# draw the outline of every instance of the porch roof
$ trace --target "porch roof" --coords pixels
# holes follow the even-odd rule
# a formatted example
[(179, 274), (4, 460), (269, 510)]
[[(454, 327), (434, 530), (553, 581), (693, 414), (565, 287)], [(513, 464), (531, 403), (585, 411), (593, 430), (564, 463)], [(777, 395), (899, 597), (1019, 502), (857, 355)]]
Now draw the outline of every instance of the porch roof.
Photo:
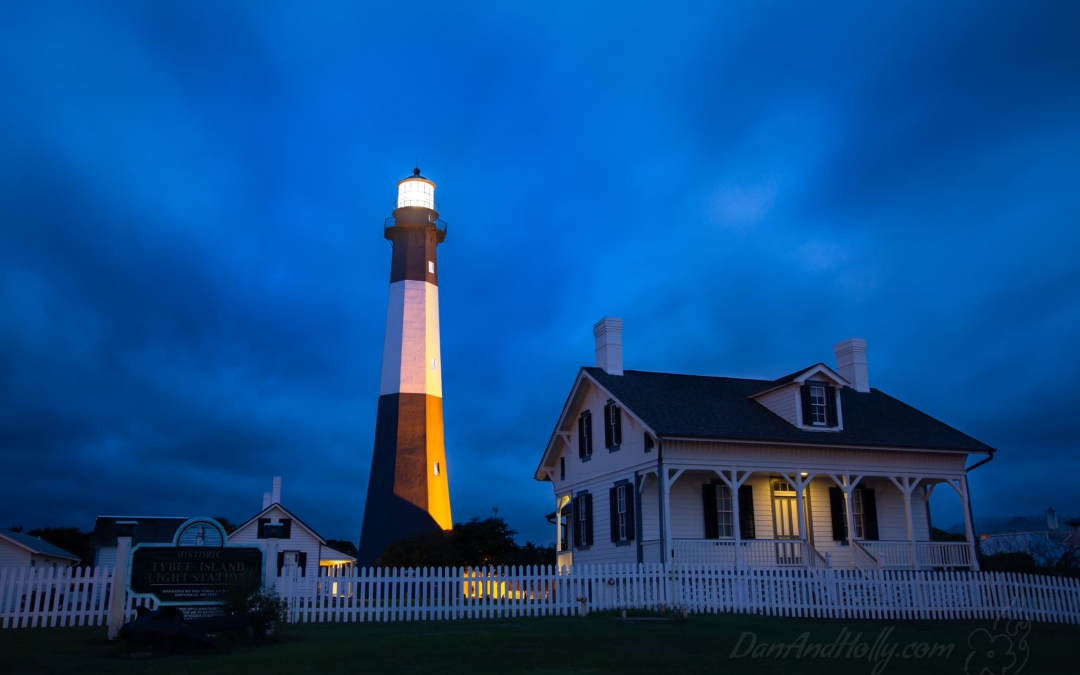
[(992, 453), (995, 449), (876, 389), (862, 393), (846, 386), (840, 389), (844, 430), (832, 432), (807, 431), (797, 428), (749, 397), (775, 385), (777, 381), (688, 375), (627, 370), (620, 376), (610, 375), (600, 368), (586, 366), (585, 372), (661, 436), (727, 440), (786, 442), (800, 444), (874, 446)]

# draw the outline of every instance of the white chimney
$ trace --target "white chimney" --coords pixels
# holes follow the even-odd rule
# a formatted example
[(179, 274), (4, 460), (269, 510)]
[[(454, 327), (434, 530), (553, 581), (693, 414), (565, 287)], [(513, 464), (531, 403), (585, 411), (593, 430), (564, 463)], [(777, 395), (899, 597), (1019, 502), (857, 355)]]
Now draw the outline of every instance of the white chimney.
[(272, 484), (271, 503), (275, 503), (280, 504), (281, 496), (281, 484), (282, 480), (281, 477), (274, 477)]
[(596, 365), (607, 373), (613, 375), (623, 375), (622, 322), (620, 318), (605, 317), (596, 323), (593, 330), (596, 341)]
[(837, 372), (850, 383), (855, 390), (861, 392), (869, 392), (870, 388), (866, 355), (867, 345), (865, 339), (851, 338), (834, 345), (834, 351), (837, 361)]
[(262, 509), (266, 509), (272, 504), (271, 493), (267, 492), (263, 493), (262, 500)]

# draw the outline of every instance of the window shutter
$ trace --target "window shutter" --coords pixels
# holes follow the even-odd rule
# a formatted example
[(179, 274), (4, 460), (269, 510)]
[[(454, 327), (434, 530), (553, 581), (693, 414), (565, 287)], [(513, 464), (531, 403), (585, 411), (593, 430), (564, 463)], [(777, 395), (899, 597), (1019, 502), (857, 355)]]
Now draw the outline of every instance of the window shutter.
[(611, 416), (612, 414), (613, 438), (613, 445), (616, 446), (621, 444), (621, 408), (616, 404), (612, 404), (612, 409)]
[(585, 431), (585, 423), (586, 419), (583, 413), (579, 418), (578, 429), (578, 442), (579, 458), (585, 458), (585, 440), (586, 436)]
[(719, 529), (716, 494), (716, 485), (711, 483), (703, 484), (703, 509), (705, 525), (705, 539), (719, 539)]
[(863, 507), (863, 511), (866, 539), (874, 541), (879, 540), (879, 535), (875, 491), (870, 488), (862, 488)]
[(604, 419), (605, 441), (605, 448), (611, 448), (614, 444), (612, 433), (612, 404), (608, 404), (604, 406)]
[(632, 482), (625, 487), (626, 518), (627, 538), (628, 541), (634, 541), (636, 532), (635, 509), (635, 494), (636, 492), (634, 482)]
[(594, 515), (592, 494), (585, 494), (586, 518), (586, 545), (591, 546), (594, 542)]
[(257, 539), (264, 539), (264, 526), (270, 522), (270, 518), (259, 518), (257, 522)]
[(277, 557), (277, 573), (280, 578), (284, 565), (284, 552), (278, 552)]
[(302, 577), (306, 576), (307, 552), (300, 552), (298, 556), (298, 564)]
[(282, 539), (291, 539), (291, 519), (286, 519), (284, 518), (279, 520), (283, 526), (283, 530)]
[(847, 537), (846, 526), (846, 515), (843, 491), (837, 487), (829, 488), (833, 541), (846, 541)]
[(587, 411), (586, 410), (584, 419), (585, 425), (585, 436), (586, 454), (591, 456), (593, 447), (593, 440), (591, 425), (591, 412)]
[(578, 531), (579, 524), (578, 515), (578, 500), (575, 496), (571, 496), (571, 526), (573, 529), (572, 535), (573, 547), (576, 549), (580, 547), (580, 534)]
[(753, 490), (751, 485), (745, 484), (739, 488), (738, 493), (740, 516), (740, 537), (743, 539), (756, 539), (756, 530), (754, 514)]
[(648, 432), (644, 432), (644, 453), (650, 453), (654, 446), (654, 442), (652, 436)]
[(617, 488), (611, 488), (609, 491), (609, 507), (610, 539), (613, 542), (618, 542), (617, 496)]
[(831, 386), (826, 388), (826, 420), (827, 426), (832, 427), (838, 426), (838, 421), (837, 404), (836, 400), (837, 396), (837, 390)]
[(800, 390), (802, 409), (802, 423), (806, 426), (811, 426), (813, 422), (812, 403), (810, 387), (807, 383), (801, 386)]
[(565, 480), (566, 476), (566, 467), (565, 456), (560, 456), (560, 480)]

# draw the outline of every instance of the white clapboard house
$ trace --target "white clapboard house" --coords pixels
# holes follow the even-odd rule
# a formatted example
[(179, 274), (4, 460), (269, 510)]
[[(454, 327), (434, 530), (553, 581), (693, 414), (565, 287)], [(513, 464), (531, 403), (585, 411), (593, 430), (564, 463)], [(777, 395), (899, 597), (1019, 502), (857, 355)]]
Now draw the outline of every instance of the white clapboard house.
[[(356, 558), (331, 548), (322, 537), (281, 504), (281, 478), (274, 477), (271, 492), (263, 494), (262, 509), (227, 536), (229, 545), (251, 545), (266, 549), (266, 541), (263, 532), (264, 525), (272, 523), (284, 525), (284, 534), (278, 541), (278, 573), (297, 571), (302, 576), (318, 576), (320, 566), (326, 574), (329, 568), (337, 572), (355, 564)], [(90, 543), (95, 549), (95, 566), (113, 567), (116, 563), (117, 536), (116, 531), (116, 520), (137, 521), (132, 540), (132, 546), (142, 543), (169, 543), (173, 541), (177, 528), (187, 521), (188, 517), (99, 516)]]
[[(606, 318), (595, 325), (597, 366), (580, 369), (534, 477), (552, 483), (557, 510), (549, 517), (555, 524), (559, 564), (647, 562), (706, 563), (745, 567), (930, 568), (977, 569), (967, 478), (967, 471), (992, 457), (994, 449), (869, 385), (865, 340), (851, 339), (835, 345), (836, 368), (820, 362), (773, 381), (622, 370), (622, 320)], [(955, 490), (963, 507), (967, 542), (931, 542), (928, 500), (934, 489)]]
[(81, 562), (79, 557), (57, 546), (33, 536), (21, 533), (9, 531), (0, 531), (0, 569), (8, 567), (45, 567), (53, 569), (72, 566)]

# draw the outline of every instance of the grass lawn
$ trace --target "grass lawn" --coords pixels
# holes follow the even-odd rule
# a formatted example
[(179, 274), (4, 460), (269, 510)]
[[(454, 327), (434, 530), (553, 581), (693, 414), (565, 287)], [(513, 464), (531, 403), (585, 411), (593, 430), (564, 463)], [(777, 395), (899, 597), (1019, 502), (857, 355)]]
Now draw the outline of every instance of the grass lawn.
[[(1008, 653), (1009, 639), (990, 640), (1005, 629), (1004, 622), (995, 629), (990, 621), (944, 622), (812, 620), (740, 615), (691, 615), (687, 621), (623, 623), (613, 614), (593, 614), (586, 618), (557, 617), (405, 623), (319, 624), (285, 626), (278, 643), (262, 646), (225, 647), (212, 652), (179, 654), (141, 660), (117, 658), (116, 648), (105, 641), (105, 628), (48, 628), (0, 630), (0, 674), (81, 673), (185, 673), (212, 674), (340, 672), (470, 674), (501, 673), (620, 673), (715, 673), (719, 671), (811, 675), (822, 673), (877, 673), (964, 674), (971, 632), (982, 629), (974, 638), (984, 649), (976, 661), (970, 662), (968, 672), (975, 675), (984, 665), (995, 675), (1012, 662), (1011, 673), (1073, 672), (1080, 636), (1080, 627), (1031, 623), (1025, 650), (1018, 636), (1012, 638), (1013, 654)], [(795, 644), (785, 656), (753, 656), (745, 633), (754, 634), (759, 651), (763, 644), (794, 643), (807, 632), (802, 659)], [(904, 659), (901, 652), (909, 645), (940, 645), (938, 654)], [(896, 651), (890, 660), (855, 654), (860, 648), (871, 652), (882, 631), (888, 631), (877, 652)], [(824, 649), (840, 640), (840, 656), (812, 655), (813, 643)]]

